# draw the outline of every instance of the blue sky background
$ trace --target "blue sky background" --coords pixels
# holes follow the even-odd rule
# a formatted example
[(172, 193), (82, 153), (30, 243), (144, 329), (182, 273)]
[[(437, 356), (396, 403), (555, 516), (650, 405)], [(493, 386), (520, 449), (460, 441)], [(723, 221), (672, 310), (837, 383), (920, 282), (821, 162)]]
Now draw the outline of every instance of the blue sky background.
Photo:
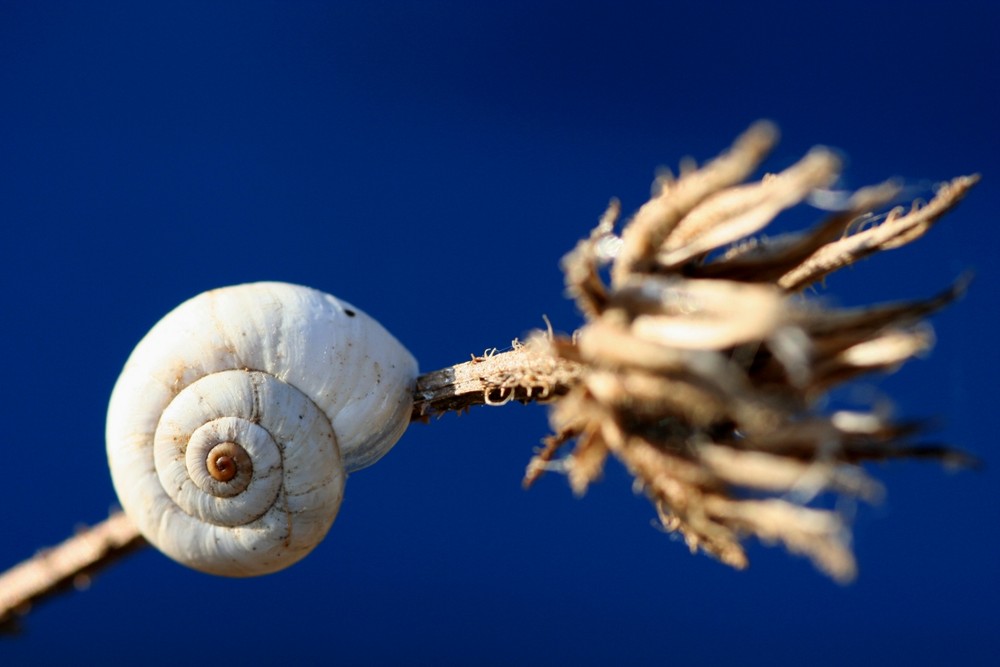
[[(548, 425), (543, 407), (508, 406), (412, 427), (389, 457), (350, 478), (341, 514), (326, 541), (307, 560), (276, 576), (232, 581), (188, 571), (149, 549), (103, 575), (88, 592), (54, 601), (31, 615), (21, 638), (0, 640), (0, 664), (23, 665), (111, 661), (200, 665), (225, 656), (245, 665), (326, 661), (347, 665), (720, 664), (986, 664), (1000, 652), (1000, 452), (996, 445), (998, 263), (1000, 56), (995, 2), (507, 2), (0, 3), (0, 285), (3, 289), (0, 472), (0, 569), (104, 516), (115, 500), (104, 457), (103, 425), (107, 396), (131, 348), (156, 320), (186, 298), (211, 287), (267, 279), (302, 283), (334, 293), (377, 317), (430, 371), (508, 342), (551, 319), (557, 330), (571, 331), (581, 320), (563, 293), (558, 261), (591, 227), (613, 195), (630, 211), (644, 203), (656, 167), (714, 155), (757, 117), (776, 120), (785, 137), (767, 168), (786, 167), (816, 142), (835, 146), (847, 157), (846, 188), (900, 176), (922, 197), (943, 178), (979, 171), (985, 180), (957, 210), (918, 244), (859, 265), (829, 280), (825, 296), (843, 304), (932, 294), (971, 267), (977, 277), (967, 298), (933, 319), (939, 341), (933, 355), (866, 385), (893, 396), (901, 416), (934, 416), (941, 428), (932, 436), (967, 448), (987, 460), (985, 471), (951, 473), (930, 464), (904, 463), (873, 470), (890, 491), (882, 506), (859, 508), (854, 530), (861, 577), (843, 588), (778, 548), (750, 545), (750, 571), (733, 572), (653, 528), (654, 512), (616, 463), (581, 501), (557, 475), (523, 492), (520, 475)], [(788, 224), (805, 225), (821, 213), (803, 209)]]

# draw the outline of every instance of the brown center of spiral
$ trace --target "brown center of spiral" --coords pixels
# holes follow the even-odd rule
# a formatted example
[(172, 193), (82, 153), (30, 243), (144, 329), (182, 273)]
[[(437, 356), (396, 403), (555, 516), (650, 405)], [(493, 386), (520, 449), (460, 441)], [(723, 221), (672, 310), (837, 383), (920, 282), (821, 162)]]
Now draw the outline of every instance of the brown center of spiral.
[(211, 476), (216, 480), (222, 482), (230, 482), (240, 471), (240, 466), (250, 466), (249, 457), (241, 446), (232, 442), (223, 442), (212, 448), (207, 457), (207, 468)]

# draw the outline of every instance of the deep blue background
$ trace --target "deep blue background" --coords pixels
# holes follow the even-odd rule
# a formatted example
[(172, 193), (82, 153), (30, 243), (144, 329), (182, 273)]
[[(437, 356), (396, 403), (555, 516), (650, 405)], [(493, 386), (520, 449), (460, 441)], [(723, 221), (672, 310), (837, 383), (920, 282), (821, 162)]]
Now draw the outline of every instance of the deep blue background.
[[(646, 199), (654, 170), (687, 155), (708, 159), (757, 117), (775, 119), (785, 136), (768, 168), (785, 167), (816, 142), (833, 145), (849, 160), (843, 185), (853, 188), (898, 175), (921, 197), (937, 181), (978, 170), (985, 180), (957, 210), (917, 245), (868, 261), (829, 280), (826, 295), (841, 303), (930, 295), (970, 267), (978, 275), (968, 298), (934, 318), (939, 341), (933, 355), (871, 385), (894, 397), (901, 415), (938, 417), (939, 437), (975, 452), (989, 464), (982, 472), (950, 473), (930, 464), (903, 463), (874, 470), (890, 491), (884, 505), (859, 508), (855, 534), (861, 573), (854, 585), (839, 587), (781, 549), (751, 545), (752, 569), (738, 574), (653, 529), (654, 513), (616, 463), (582, 501), (573, 498), (564, 479), (551, 475), (527, 493), (519, 487), (524, 465), (548, 427), (543, 407), (486, 408), (411, 429), (388, 458), (351, 478), (340, 516), (325, 543), (303, 562), (278, 576), (228, 581), (191, 572), (148, 550), (103, 575), (89, 592), (53, 601), (28, 618), (25, 636), (0, 641), (2, 665), (111, 661), (198, 665), (225, 658), (249, 665), (324, 659), (338, 664), (509, 665), (552, 664), (988, 664), (1000, 651), (1000, 458), (995, 435), (997, 364), (1000, 58), (997, 5), (990, 2), (711, 3), (535, 2), (0, 3), (0, 285), (3, 289), (0, 466), (0, 569), (69, 534), (77, 522), (98, 522), (116, 500), (104, 462), (103, 423), (107, 396), (132, 346), (157, 319), (183, 300), (210, 287), (264, 279), (292, 280), (334, 293), (374, 315), (415, 353), (425, 371), (449, 365), (543, 325), (543, 313), (565, 332), (581, 321), (563, 294), (558, 260), (593, 224), (613, 195), (631, 212)], [(821, 214), (807, 209), (791, 217), (803, 225)]]

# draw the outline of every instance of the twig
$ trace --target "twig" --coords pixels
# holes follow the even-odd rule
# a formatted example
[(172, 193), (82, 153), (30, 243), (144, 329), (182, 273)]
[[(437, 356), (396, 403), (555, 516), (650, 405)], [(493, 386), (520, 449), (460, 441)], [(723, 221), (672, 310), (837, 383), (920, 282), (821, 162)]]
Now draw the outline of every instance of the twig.
[(107, 519), (92, 527), (82, 530), (57, 546), (40, 551), (33, 557), (0, 574), (0, 632), (16, 632), (18, 618), (26, 614), (36, 603), (65, 590), (86, 588), (95, 573), (147, 544), (134, 525), (123, 512), (115, 512)]
[(422, 375), (418, 378), (412, 420), (425, 422), (428, 416), (453, 411), (460, 412), (476, 405), (501, 405), (513, 400), (523, 403), (550, 400), (563, 395), (578, 381), (583, 370), (582, 366), (569, 360), (555, 357), (549, 353), (547, 345), (539, 339), (523, 344), (515, 341), (512, 350), (475, 357), (470, 361)]
[[(581, 369), (577, 364), (545, 355), (542, 345), (515, 342), (512, 350), (474, 358), (470, 361), (422, 375), (418, 378), (412, 421), (426, 422), (430, 416), (450, 411), (463, 411), (474, 405), (496, 405), (516, 400), (522, 403), (547, 400), (563, 395), (578, 378)], [(19, 619), (28, 613), (39, 603), (59, 593), (86, 588), (95, 574), (122, 558), (148, 545), (125, 513), (118, 511), (100, 523), (83, 529), (57, 546), (41, 550), (32, 557), (0, 574), (0, 632), (17, 632)]]
[[(851, 233), (850, 228), (899, 191), (891, 182), (857, 191), (843, 210), (809, 232), (770, 239), (752, 238), (778, 214), (836, 179), (839, 163), (831, 152), (817, 148), (787, 171), (741, 186), (773, 146), (778, 133), (769, 123), (753, 125), (727, 152), (699, 169), (685, 168), (677, 179), (660, 179), (658, 192), (616, 236), (614, 229), (621, 207), (614, 200), (594, 231), (562, 260), (567, 287), (587, 322), (572, 338), (540, 334), (508, 351), (491, 353), (418, 377), (411, 420), (416, 421), (473, 406), (551, 400), (550, 418), (555, 432), (527, 466), (526, 486), (550, 469), (565, 470), (577, 495), (599, 477), (608, 456), (618, 457), (651, 499), (666, 529), (682, 533), (687, 544), (738, 568), (748, 564), (741, 540), (749, 534), (807, 556), (835, 579), (847, 581), (856, 573), (846, 520), (831, 511), (806, 506), (809, 498), (825, 491), (876, 500), (882, 489), (857, 466), (862, 462), (902, 458), (928, 458), (966, 465), (973, 460), (943, 446), (914, 447), (905, 440), (916, 430), (877, 414), (838, 412), (827, 416), (814, 411), (815, 399), (829, 388), (864, 373), (893, 368), (930, 346), (931, 335), (920, 320), (961, 294), (964, 282), (926, 301), (837, 311), (791, 294), (869, 255), (914, 241), (963, 198), (979, 176), (962, 176), (941, 187), (928, 205), (892, 211), (880, 225)], [(85, 586), (92, 574), (146, 544), (126, 515), (119, 513), (0, 575), (0, 630), (11, 630), (32, 605), (58, 592)], [(554, 457), (572, 442), (573, 451), (557, 463)], [(600, 274), (610, 263), (610, 284)]]

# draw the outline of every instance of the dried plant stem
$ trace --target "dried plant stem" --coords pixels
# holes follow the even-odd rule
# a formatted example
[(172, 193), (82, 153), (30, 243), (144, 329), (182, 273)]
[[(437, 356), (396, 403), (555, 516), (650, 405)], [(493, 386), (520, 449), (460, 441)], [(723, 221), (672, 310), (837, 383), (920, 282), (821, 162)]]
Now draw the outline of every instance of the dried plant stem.
[(535, 401), (547, 401), (566, 394), (578, 381), (583, 370), (582, 366), (570, 360), (554, 357), (540, 340), (525, 344), (515, 341), (511, 350), (502, 352), (493, 351), (470, 361), (422, 375), (418, 378), (412, 420), (425, 421), (429, 415), (438, 415), (451, 411), (461, 412), (475, 405), (502, 405), (513, 400), (524, 403)]
[[(566, 393), (579, 376), (580, 365), (544, 354), (542, 346), (515, 342), (512, 350), (487, 355), (419, 376), (415, 393), (413, 420), (424, 422), (431, 416), (451, 411), (463, 411), (475, 405), (502, 405), (513, 399), (523, 403), (548, 400)], [(107, 519), (93, 526), (79, 530), (77, 534), (54, 547), (40, 550), (33, 556), (0, 574), (0, 632), (17, 630), (16, 621), (40, 602), (59, 593), (86, 587), (94, 574), (147, 544), (129, 518), (117, 510)]]
[[(821, 413), (816, 401), (830, 388), (872, 371), (891, 370), (930, 347), (932, 336), (922, 319), (962, 294), (963, 282), (927, 300), (838, 310), (799, 293), (836, 270), (919, 238), (966, 195), (979, 176), (961, 176), (939, 187), (929, 203), (876, 216), (900, 191), (890, 182), (858, 190), (826, 220), (807, 232), (768, 238), (755, 236), (780, 213), (828, 187), (838, 177), (839, 161), (833, 152), (818, 147), (781, 173), (744, 185), (777, 140), (777, 130), (769, 123), (757, 123), (737, 139), (730, 150), (699, 168), (688, 163), (677, 178), (661, 177), (656, 194), (615, 234), (620, 205), (614, 200), (594, 231), (562, 260), (566, 284), (586, 322), (572, 337), (539, 334), (505, 352), (491, 352), (417, 378), (412, 421), (484, 405), (551, 400), (550, 420), (555, 433), (527, 465), (525, 487), (552, 468), (566, 472), (573, 492), (580, 494), (599, 477), (607, 458), (618, 458), (652, 502), (665, 529), (681, 533), (691, 550), (701, 550), (736, 568), (748, 564), (742, 541), (748, 536), (785, 545), (840, 581), (851, 580), (856, 570), (847, 521), (833, 510), (809, 506), (809, 499), (825, 492), (876, 501), (882, 489), (858, 464), (907, 457), (967, 465), (971, 459), (942, 446), (914, 446), (906, 440), (916, 430), (875, 411)], [(59, 591), (82, 586), (94, 572), (146, 544), (126, 515), (117, 514), (0, 575), (0, 629), (8, 629), (36, 602)]]
[(57, 546), (40, 551), (33, 557), (0, 574), (0, 630), (9, 631), (16, 629), (16, 619), (28, 612), (34, 604), (61, 591), (86, 588), (92, 574), (147, 544), (134, 525), (123, 512), (115, 512), (107, 519), (92, 527), (82, 530)]

